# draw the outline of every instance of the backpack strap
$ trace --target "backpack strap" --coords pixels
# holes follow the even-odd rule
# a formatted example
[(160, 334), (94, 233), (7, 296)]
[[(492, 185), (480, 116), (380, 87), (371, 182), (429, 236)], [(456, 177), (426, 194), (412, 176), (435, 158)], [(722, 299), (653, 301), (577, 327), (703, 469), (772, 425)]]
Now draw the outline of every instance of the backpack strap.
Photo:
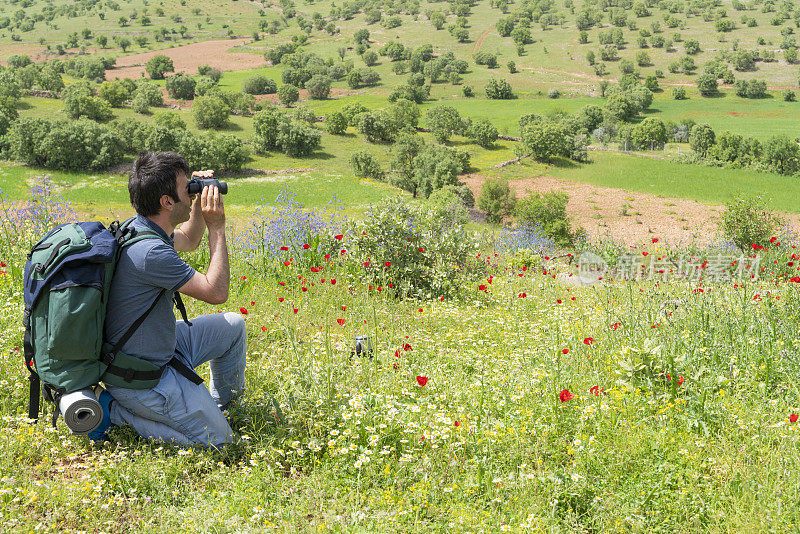
[(29, 391), (28, 418), (35, 421), (38, 420), (40, 405), (41, 379), (33, 367), (34, 354), (31, 339), (30, 316), (31, 310), (26, 306), (23, 317), (23, 325), (25, 329), (23, 340), (23, 355), (26, 366), (29, 372)]
[[(117, 354), (134, 333), (141, 325), (154, 308), (162, 296), (166, 293), (167, 289), (163, 289), (158, 295), (150, 306), (129, 328), (125, 333), (109, 351), (101, 355), (100, 359), (107, 367), (106, 371), (125, 378), (129, 381), (133, 379), (150, 380), (154, 379), (152, 375), (154, 372), (135, 371), (131, 369), (125, 369), (112, 365)], [(135, 376), (144, 372), (147, 376)]]

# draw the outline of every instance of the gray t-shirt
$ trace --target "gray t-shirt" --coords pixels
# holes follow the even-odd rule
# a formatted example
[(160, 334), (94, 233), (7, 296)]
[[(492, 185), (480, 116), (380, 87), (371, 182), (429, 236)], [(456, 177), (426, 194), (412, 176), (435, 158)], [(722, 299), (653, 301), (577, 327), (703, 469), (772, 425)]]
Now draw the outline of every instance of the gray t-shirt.
[(105, 340), (113, 344), (121, 338), (127, 330), (150, 306), (163, 289), (167, 290), (145, 320), (121, 349), (124, 353), (164, 366), (173, 357), (176, 344), (176, 320), (173, 308), (172, 294), (190, 280), (196, 271), (181, 259), (174, 248), (173, 240), (156, 224), (143, 216), (137, 216), (133, 223), (133, 228), (153, 230), (165, 238), (171, 245), (158, 238), (144, 239), (123, 249), (111, 285), (105, 322)]

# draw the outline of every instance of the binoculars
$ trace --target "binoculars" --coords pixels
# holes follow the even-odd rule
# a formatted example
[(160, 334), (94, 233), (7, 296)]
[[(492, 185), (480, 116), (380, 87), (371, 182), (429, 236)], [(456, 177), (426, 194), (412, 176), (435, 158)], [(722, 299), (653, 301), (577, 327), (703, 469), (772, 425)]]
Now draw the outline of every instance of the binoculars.
[(188, 182), (188, 193), (189, 195), (201, 193), (205, 186), (216, 186), (221, 194), (226, 194), (228, 190), (227, 183), (218, 181), (217, 179), (211, 178), (194, 178)]

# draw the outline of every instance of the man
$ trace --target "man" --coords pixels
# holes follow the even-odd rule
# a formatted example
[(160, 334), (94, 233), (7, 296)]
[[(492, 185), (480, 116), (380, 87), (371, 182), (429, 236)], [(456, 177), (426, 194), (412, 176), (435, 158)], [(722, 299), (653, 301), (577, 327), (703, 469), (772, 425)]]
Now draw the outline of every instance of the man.
[[(99, 397), (104, 409), (104, 421), (89, 437), (95, 441), (104, 440), (110, 425), (130, 424), (141, 436), (182, 444), (221, 445), (233, 440), (232, 430), (222, 412), (244, 388), (246, 331), (243, 319), (236, 313), (205, 314), (190, 320), (191, 327), (183, 321), (175, 321), (172, 295), (176, 291), (211, 304), (222, 304), (228, 299), (229, 271), (223, 199), (216, 186), (205, 187), (199, 195), (188, 195), (189, 167), (182, 156), (173, 152), (149, 153), (139, 155), (129, 180), (130, 201), (137, 213), (133, 228), (156, 231), (163, 239), (152, 238), (139, 241), (123, 249), (110, 289), (105, 326), (105, 340), (113, 344), (158, 298), (157, 304), (121, 350), (126, 353), (165, 368), (159, 382), (153, 389), (139, 390), (111, 386)], [(191, 251), (198, 247), (207, 227), (210, 262), (206, 275), (196, 271), (179, 257), (177, 251)], [(193, 382), (174, 365), (166, 365), (174, 357), (191, 369), (210, 361), (210, 379), (208, 387)], [(214, 171), (199, 171), (190, 176), (210, 177)]]

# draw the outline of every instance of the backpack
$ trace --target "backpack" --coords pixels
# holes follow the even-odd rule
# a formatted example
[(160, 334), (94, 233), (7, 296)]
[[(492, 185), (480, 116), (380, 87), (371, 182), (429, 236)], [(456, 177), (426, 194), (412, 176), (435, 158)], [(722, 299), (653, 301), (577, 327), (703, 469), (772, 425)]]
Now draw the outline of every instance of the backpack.
[[(107, 313), (106, 304), (117, 263), (124, 248), (144, 239), (164, 238), (152, 230), (138, 230), (131, 226), (133, 218), (121, 223), (115, 221), (107, 228), (100, 222), (67, 223), (57, 226), (35, 245), (27, 256), (24, 272), (24, 308), (23, 325), (25, 329), (23, 342), (25, 362), (30, 374), (29, 419), (37, 420), (41, 388), (47, 400), (55, 404), (53, 419), (54, 427), (59, 413), (58, 405), (61, 396), (101, 383), (134, 389), (148, 389), (157, 385), (164, 369), (150, 362), (128, 355), (120, 350), (147, 317), (166, 290), (162, 290), (151, 305), (113, 345), (104, 340), (104, 320)], [(194, 372), (174, 357), (169, 364), (197, 385), (203, 381)], [(184, 321), (190, 326), (180, 295), (176, 292), (173, 297)]]

